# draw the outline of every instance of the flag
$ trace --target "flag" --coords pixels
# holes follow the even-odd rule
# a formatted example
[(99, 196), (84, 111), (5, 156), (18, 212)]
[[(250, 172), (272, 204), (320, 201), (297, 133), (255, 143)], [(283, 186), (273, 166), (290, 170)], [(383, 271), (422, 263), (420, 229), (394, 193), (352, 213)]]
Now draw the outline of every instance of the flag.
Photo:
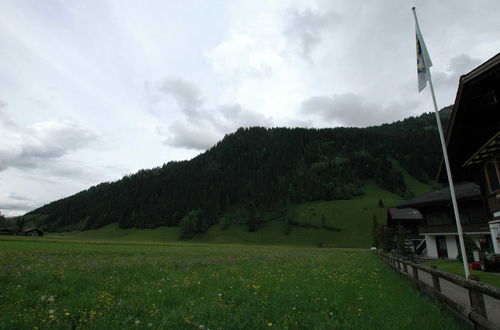
[(416, 41), (417, 68), (418, 78), (418, 86), (419, 92), (423, 90), (426, 86), (429, 79), (429, 69), (432, 65), (430, 58), (428, 53), (422, 36), (419, 29), (418, 23), (415, 16)]

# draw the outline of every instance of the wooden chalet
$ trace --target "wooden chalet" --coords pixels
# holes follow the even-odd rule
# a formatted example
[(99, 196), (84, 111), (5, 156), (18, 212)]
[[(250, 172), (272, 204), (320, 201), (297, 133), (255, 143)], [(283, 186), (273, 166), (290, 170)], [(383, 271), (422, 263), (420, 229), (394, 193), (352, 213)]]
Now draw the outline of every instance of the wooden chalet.
[(7, 228), (0, 228), (0, 235), (13, 235), (14, 233), (11, 229)]
[[(468, 74), (461, 77), (456, 99), (446, 139), (452, 172), (456, 180), (470, 180), (476, 182), (481, 188), (484, 208), (487, 212), (487, 219), (492, 249), (496, 253), (500, 253), (500, 103), (500, 53), (495, 56)], [(437, 178), (444, 182), (446, 174), (442, 165)]]
[[(425, 254), (430, 257), (452, 258), (456, 258), (458, 254), (457, 231), (453, 211), (450, 191), (448, 187), (443, 189), (435, 190), (420, 196), (404, 202), (397, 207), (404, 210), (411, 208), (418, 209), (422, 215), (422, 220), (416, 230), (421, 241), (425, 240)], [(464, 233), (470, 235), (478, 241), (483, 241), (489, 234), (489, 230), (487, 220), (487, 213), (484, 208), (480, 186), (472, 182), (455, 183), (455, 192)], [(484, 249), (489, 248), (485, 244)]]
[(44, 233), (41, 229), (37, 228), (29, 228), (21, 231), (21, 235), (26, 236), (37, 237), (41, 237), (45, 234)]
[[(446, 142), (463, 231), (472, 237), (478, 247), (484, 250), (493, 250), (500, 254), (500, 82), (500, 53), (466, 74), (461, 76), (446, 138)], [(414, 208), (419, 210), (423, 217), (423, 225), (418, 228), (418, 232), (426, 244), (425, 254), (430, 257), (456, 258), (458, 251), (458, 236), (451, 201), (449, 188), (444, 188), (407, 201), (399, 205), (399, 209)], [(446, 171), (443, 162), (438, 171), (437, 180), (447, 186)]]

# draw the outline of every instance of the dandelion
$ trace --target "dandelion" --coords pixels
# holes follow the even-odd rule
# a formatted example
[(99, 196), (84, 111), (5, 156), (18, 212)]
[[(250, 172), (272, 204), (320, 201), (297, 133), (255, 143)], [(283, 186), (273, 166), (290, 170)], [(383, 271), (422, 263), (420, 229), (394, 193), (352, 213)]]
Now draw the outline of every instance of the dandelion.
[(47, 298), (47, 302), (51, 303), (55, 301), (55, 300), (54, 296), (49, 296), (51, 297)]
[(69, 312), (65, 312), (64, 315), (66, 316), (70, 316), (70, 313)]
[(272, 322), (268, 322), (267, 325), (268, 327), (272, 327), (273, 325), (273, 323)]

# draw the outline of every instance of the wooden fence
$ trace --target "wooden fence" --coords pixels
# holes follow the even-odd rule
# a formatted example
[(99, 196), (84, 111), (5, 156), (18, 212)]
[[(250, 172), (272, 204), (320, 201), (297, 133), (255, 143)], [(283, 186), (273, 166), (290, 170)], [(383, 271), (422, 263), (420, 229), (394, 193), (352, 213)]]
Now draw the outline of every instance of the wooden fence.
[[(440, 303), (444, 304), (450, 310), (468, 324), (473, 326), (476, 329), (500, 329), (500, 289), (477, 281), (463, 278), (456, 275), (441, 271), (435, 268), (426, 266), (377, 252), (378, 255), (385, 261), (396, 271), (407, 276), (411, 280), (415, 283), (418, 289)], [(442, 285), (448, 285), (446, 281), (458, 286), (468, 291), (468, 301), (458, 301), (461, 299), (454, 299), (442, 291)], [(485, 295), (488, 296), (487, 300), (490, 308), (485, 304)], [(427, 284), (422, 278), (427, 275)]]

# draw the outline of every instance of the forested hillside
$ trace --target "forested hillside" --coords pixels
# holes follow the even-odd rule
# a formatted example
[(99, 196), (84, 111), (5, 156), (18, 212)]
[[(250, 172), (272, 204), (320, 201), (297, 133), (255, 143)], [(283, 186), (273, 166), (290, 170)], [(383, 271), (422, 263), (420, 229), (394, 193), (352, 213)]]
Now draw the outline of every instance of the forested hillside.
[[(226, 223), (246, 223), (250, 231), (257, 230), (260, 224), (267, 219), (285, 216), (290, 205), (308, 201), (342, 199), (347, 199), (363, 194), (362, 185), (365, 180), (372, 179), (382, 188), (410, 198), (403, 176), (394, 166), (396, 162), (421, 182), (429, 182), (435, 175), (441, 152), (434, 115), (430, 113), (389, 124), (365, 128), (308, 129), (300, 128), (241, 128), (223, 139), (210, 149), (189, 161), (171, 162), (150, 170), (142, 170), (112, 183), (103, 183), (69, 197), (53, 202), (28, 213), (27, 216), (49, 231), (72, 229), (95, 229), (116, 221), (121, 228), (153, 228), (159, 226), (181, 226), (186, 237), (202, 232), (218, 221)], [(448, 123), (451, 107), (442, 110), (443, 123)]]

